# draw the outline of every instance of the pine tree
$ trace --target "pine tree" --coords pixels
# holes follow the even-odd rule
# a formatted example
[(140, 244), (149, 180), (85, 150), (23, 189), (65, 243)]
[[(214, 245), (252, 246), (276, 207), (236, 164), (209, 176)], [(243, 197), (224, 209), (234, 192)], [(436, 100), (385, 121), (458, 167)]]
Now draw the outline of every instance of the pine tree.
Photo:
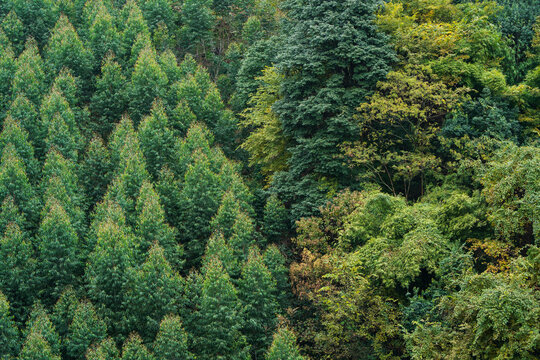
[(68, 335), (66, 339), (66, 355), (73, 359), (82, 359), (90, 345), (104, 340), (107, 334), (107, 329), (105, 324), (102, 319), (100, 319), (91, 303), (87, 301), (81, 301), (78, 306), (75, 312), (72, 323), (70, 325)]
[(176, 231), (165, 222), (165, 213), (161, 205), (159, 196), (154, 189), (151, 183), (145, 182), (142, 186), (137, 202), (136, 209), (138, 216), (135, 232), (139, 240), (139, 245), (138, 254), (141, 259), (145, 258), (148, 251), (153, 243), (157, 242), (163, 249), (168, 262), (178, 270), (181, 264), (182, 250), (181, 246), (176, 241)]
[(229, 243), (236, 257), (240, 263), (244, 262), (247, 258), (249, 249), (255, 242), (255, 226), (252, 219), (244, 212), (239, 212), (236, 218), (232, 228), (232, 235), (230, 239), (229, 238)]
[(112, 55), (108, 55), (105, 59), (101, 68), (101, 76), (96, 79), (96, 89), (91, 99), (90, 108), (92, 115), (92, 128), (97, 132), (105, 139), (107, 139), (114, 126), (121, 118), (127, 108), (126, 79), (122, 72), (121, 66), (117, 63)]
[(327, 0), (314, 2), (290, 0), (285, 2), (283, 9), (287, 11), (288, 21), (284, 31), (283, 46), (279, 53), (276, 66), (285, 76), (281, 88), (282, 97), (273, 108), (278, 115), (283, 127), (284, 135), (291, 138), (291, 143), (287, 150), (291, 152), (290, 169), (275, 179), (275, 186), (288, 202), (293, 204), (293, 217), (297, 218), (310, 214), (325, 201), (325, 192), (335, 187), (348, 186), (354, 179), (354, 175), (339, 157), (339, 146), (342, 142), (353, 140), (358, 131), (351, 117), (356, 107), (374, 88), (377, 82), (384, 77), (390, 68), (389, 64), (394, 61), (394, 56), (385, 36), (379, 33), (375, 21), (375, 14), (379, 0), (349, 1)]
[(24, 216), (21, 213), (19, 208), (14, 202), (13, 198), (9, 195), (7, 195), (2, 203), (0, 213), (0, 234), (4, 234), (10, 225), (17, 225), (19, 228), (19, 230), (24, 229), (25, 224), (26, 224)]
[(115, 343), (111, 338), (107, 338), (100, 343), (92, 345), (89, 350), (86, 354), (86, 360), (120, 360), (120, 355)]
[(175, 160), (176, 144), (176, 140), (174, 134), (168, 127), (168, 120), (163, 103), (159, 100), (155, 100), (151, 110), (151, 114), (144, 119), (139, 126), (138, 133), (142, 151), (145, 157), (149, 172), (155, 180), (160, 170), (165, 166), (169, 166), (173, 165)]
[(31, 230), (36, 228), (39, 214), (40, 202), (32, 186), (29, 182), (27, 175), (24, 169), (24, 165), (22, 160), (18, 155), (13, 145), (9, 143), (4, 149), (2, 155), (2, 159), (0, 163), (0, 199), (5, 199), (7, 195), (12, 197), (14, 202), (22, 212), (26, 220), (24, 230)]
[(73, 75), (80, 78), (83, 82), (83, 93), (88, 92), (89, 82), (92, 73), (94, 60), (92, 52), (85, 48), (76, 31), (66, 16), (62, 15), (56, 24), (53, 30), (45, 51), (45, 57), (47, 64), (49, 70), (53, 76), (59, 73), (65, 67), (71, 70)]
[(194, 358), (188, 350), (187, 337), (188, 337), (183, 327), (180, 317), (176, 315), (169, 315), (164, 317), (160, 324), (160, 327), (154, 343), (154, 354), (156, 354), (156, 360), (190, 360)]
[(141, 338), (137, 334), (132, 334), (126, 341), (124, 344), (122, 354), (122, 360), (155, 360), (154, 355), (149, 352), (143, 343)]
[(2, 120), (13, 98), (12, 85), (14, 77), (14, 72), (16, 67), (16, 63), (14, 57), (13, 51), (10, 45), (0, 47), (0, 92), (0, 116)]
[[(71, 324), (80, 301), (73, 287), (68, 285), (64, 290), (55, 304), (51, 315), (51, 319), (61, 339), (65, 339), (68, 334), (68, 329)], [(65, 354), (65, 342), (61, 343)]]
[(49, 305), (54, 303), (61, 294), (64, 288), (69, 285), (76, 286), (83, 272), (83, 263), (80, 252), (80, 241), (68, 215), (59, 201), (53, 198), (49, 198), (46, 203), (45, 208), (47, 212), (41, 223), (38, 233), (37, 241), (38, 251), (38, 264), (37, 272), (41, 286), (43, 299)]
[(79, 111), (78, 106), (80, 102), (80, 93), (78, 81), (72, 74), (69, 68), (64, 67), (56, 77), (52, 85), (52, 91), (57, 91), (62, 94), (68, 103), (71, 109), (76, 113)]
[(243, 318), (246, 319), (242, 331), (251, 346), (251, 351), (253, 358), (261, 358), (272, 341), (272, 335), (276, 327), (278, 310), (276, 283), (267, 267), (264, 264), (262, 257), (257, 248), (252, 248), (249, 257), (242, 270), (242, 275), (239, 281), (239, 297), (243, 306), (242, 313)]
[(45, 78), (43, 61), (39, 53), (39, 50), (34, 39), (29, 38), (26, 42), (24, 51), (18, 56), (16, 63), (17, 67), (13, 79), (13, 85), (12, 90), (14, 95), (25, 95), (36, 107), (40, 106), (45, 89)]
[(134, 269), (131, 273), (129, 285), (125, 295), (126, 311), (126, 316), (129, 320), (129, 329), (136, 331), (140, 334), (146, 343), (153, 341), (159, 329), (160, 322), (165, 315), (170, 314), (178, 313), (182, 305), (183, 281), (181, 277), (174, 271), (166, 259), (164, 250), (156, 244), (148, 251), (148, 256), (146, 260), (139, 269)]
[(11, 314), (10, 313), (10, 305), (5, 295), (0, 290), (0, 359), (8, 359), (15, 358), (19, 350), (20, 346), (19, 333)]
[(124, 26), (122, 36), (121, 53), (124, 63), (128, 63), (132, 48), (138, 34), (150, 35), (150, 31), (140, 9), (137, 4), (137, 1), (132, 0), (128, 0), (122, 10), (124, 18), (124, 21), (120, 23)]
[(156, 98), (162, 98), (166, 93), (166, 88), (168, 81), (166, 74), (161, 69), (156, 59), (156, 54), (154, 49), (147, 47), (140, 52), (131, 77), (131, 81), (129, 91), (130, 100), (129, 105), (129, 110), (136, 127), (143, 117), (149, 113), (153, 103)]
[[(49, 349), (50, 353), (55, 356), (59, 356), (61, 346), (60, 339), (49, 317), (49, 315), (45, 309), (40, 303), (36, 303), (33, 308), (28, 319), (24, 333), (27, 339), (32, 338), (32, 335), (40, 335), (46, 345), (43, 350)], [(21, 353), (21, 354), (25, 353), (26, 342)], [(37, 355), (38, 353), (33, 351), (32, 354)], [(34, 358), (30, 357), (25, 357), (29, 360)], [(36, 343), (40, 344), (43, 342), (39, 341)], [(40, 359), (36, 355), (35, 359)]]
[(289, 229), (288, 218), (288, 214), (286, 208), (276, 195), (271, 195), (268, 199), (264, 208), (263, 229), (263, 233), (270, 242), (275, 243), (283, 239), (284, 235), (286, 235)]
[(233, 235), (233, 227), (238, 216), (241, 210), (239, 205), (234, 195), (231, 191), (227, 191), (223, 196), (221, 203), (216, 215), (214, 217), (211, 222), (212, 231), (216, 232), (217, 231), (223, 234), (226, 239), (230, 239)]
[(19, 54), (22, 52), (26, 38), (24, 26), (22, 22), (17, 15), (12, 9), (3, 19), (0, 26), (9, 40), (12, 45), (15, 54)]
[(56, 355), (51, 349), (51, 347), (46, 340), (43, 335), (39, 332), (31, 332), (27, 337), (18, 358), (20, 360), (61, 360), (60, 356)]
[(290, 303), (291, 291), (291, 287), (289, 283), (289, 271), (286, 263), (286, 259), (276, 245), (268, 246), (263, 255), (265, 265), (271, 273), (273, 278), (276, 282), (277, 290), (277, 299), (282, 309), (285, 309)]
[(47, 135), (45, 139), (45, 151), (49, 152), (53, 150), (60, 152), (63, 156), (72, 161), (77, 162), (78, 158), (78, 153), (80, 146), (80, 134), (71, 132), (68, 126), (60, 114), (55, 114), (48, 124)]
[(17, 153), (24, 163), (26, 172), (28, 174), (29, 178), (35, 181), (38, 177), (38, 163), (34, 156), (34, 150), (32, 146), (28, 141), (28, 135), (25, 129), (21, 127), (19, 122), (8, 115), (4, 121), (2, 132), (0, 134), (0, 153), (10, 143), (14, 146)]
[(139, 33), (136, 37), (131, 49), (130, 56), (126, 66), (128, 74), (132, 74), (132, 72), (140, 54), (143, 50), (147, 48), (154, 49), (151, 37), (149, 33)]
[(93, 52), (96, 66), (93, 68), (98, 68), (105, 57), (109, 53), (120, 55), (121, 45), (121, 34), (117, 29), (113, 18), (103, 3), (102, 3), (97, 6), (91, 25), (88, 30), (88, 46)]
[(197, 318), (194, 330), (193, 349), (197, 357), (204, 360), (217, 358), (234, 360), (249, 358), (248, 349), (245, 338), (239, 330), (242, 326), (242, 320), (240, 316), (240, 305), (236, 291), (226, 271), (218, 260), (212, 260), (204, 270), (205, 274), (198, 306)]
[(84, 186), (90, 204), (96, 204), (101, 201), (105, 193), (111, 179), (112, 171), (110, 156), (108, 149), (104, 146), (103, 141), (99, 136), (95, 136), (88, 145), (80, 169), (80, 177), (81, 181)]
[(216, 232), (211, 235), (208, 241), (202, 263), (203, 268), (210, 265), (211, 261), (219, 260), (231, 278), (236, 279), (240, 276), (241, 265), (236, 257), (233, 250), (226, 241), (222, 233)]
[(28, 141), (32, 144), (36, 157), (38, 154), (38, 149), (43, 150), (41, 123), (35, 105), (23, 94), (21, 94), (16, 96), (9, 110), (8, 115), (13, 118), (13, 120), (19, 123), (21, 127), (25, 129), (28, 134)]
[[(32, 275), (35, 269), (36, 263), (33, 257), (33, 251), (32, 244), (16, 223), (9, 223), (0, 241), (0, 287), (11, 304), (11, 311), (17, 321), (21, 324), (35, 295), (34, 291)], [(3, 210), (7, 203), (3, 203)]]
[(97, 229), (97, 239), (94, 250), (89, 257), (85, 275), (87, 280), (89, 297), (95, 305), (100, 315), (106, 322), (110, 334), (121, 340), (125, 336), (123, 317), (124, 291), (129, 280), (128, 270), (135, 264), (133, 236), (125, 225), (118, 224), (109, 219), (105, 219)]
[(189, 52), (198, 57), (206, 55), (206, 52), (210, 50), (213, 42), (212, 29), (214, 25), (215, 18), (210, 8), (212, 2), (208, 0), (198, 1), (200, 0), (187, 0), (183, 2), (181, 14), (183, 26), (180, 31), (180, 43), (186, 52)]
[(297, 345), (296, 344), (296, 337), (292, 331), (285, 328), (281, 328), (275, 335), (271, 346), (266, 355), (265, 360), (303, 360), (304, 358), (300, 353)]

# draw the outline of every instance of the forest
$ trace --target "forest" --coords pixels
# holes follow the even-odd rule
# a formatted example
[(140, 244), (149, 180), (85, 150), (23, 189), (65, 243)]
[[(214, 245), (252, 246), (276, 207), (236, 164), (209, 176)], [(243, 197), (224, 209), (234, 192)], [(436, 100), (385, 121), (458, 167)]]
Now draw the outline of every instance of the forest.
[(540, 0), (0, 0), (0, 360), (534, 360), (540, 358)]

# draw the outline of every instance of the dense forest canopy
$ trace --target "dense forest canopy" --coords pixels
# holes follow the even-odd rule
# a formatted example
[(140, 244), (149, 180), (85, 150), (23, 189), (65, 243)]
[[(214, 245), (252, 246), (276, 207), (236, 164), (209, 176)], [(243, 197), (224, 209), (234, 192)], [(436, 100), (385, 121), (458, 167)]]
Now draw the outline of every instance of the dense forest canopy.
[(540, 359), (540, 0), (0, 0), (0, 360), (163, 360), (452, 359)]

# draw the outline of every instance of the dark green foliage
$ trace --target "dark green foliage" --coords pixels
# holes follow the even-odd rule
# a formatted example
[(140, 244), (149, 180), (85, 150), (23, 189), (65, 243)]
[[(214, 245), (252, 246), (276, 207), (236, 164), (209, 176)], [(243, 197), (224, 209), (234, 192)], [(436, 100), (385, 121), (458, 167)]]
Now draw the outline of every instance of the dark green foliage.
[(268, 198), (264, 209), (263, 230), (264, 235), (272, 242), (279, 242), (287, 232), (289, 228), (288, 213), (285, 207), (278, 197), (273, 195)]
[(98, 317), (92, 304), (86, 301), (81, 301), (75, 311), (72, 323), (70, 324), (68, 334), (66, 340), (66, 353), (69, 358), (74, 359), (82, 359), (90, 345), (102, 341), (107, 335), (105, 322)]
[(9, 110), (8, 115), (12, 117), (14, 121), (18, 122), (20, 126), (24, 128), (28, 134), (28, 139), (33, 146), (36, 156), (38, 148), (41, 152), (43, 148), (42, 139), (42, 132), (38, 114), (35, 105), (23, 95), (18, 95), (14, 100)]
[(272, 344), (267, 353), (265, 359), (268, 360), (301, 360), (305, 358), (300, 355), (298, 347), (296, 344), (296, 337), (292, 331), (286, 328), (281, 328), (274, 336)]
[(110, 181), (112, 174), (110, 155), (108, 149), (105, 147), (101, 138), (96, 135), (90, 142), (83, 157), (83, 161), (80, 170), (80, 175), (79, 177), (85, 188), (85, 192), (88, 196), (89, 202), (92, 204), (96, 204), (101, 201), (106, 191), (106, 189)]
[(10, 305), (4, 294), (0, 291), (0, 358), (6, 360), (16, 356), (19, 350), (20, 344), (19, 333), (11, 314), (10, 313)]
[(26, 96), (36, 107), (40, 106), (42, 96), (43, 96), (45, 88), (45, 76), (43, 67), (44, 67), (36, 42), (30, 37), (26, 42), (25, 49), (17, 59), (17, 67), (13, 79), (13, 94)]
[(92, 345), (86, 354), (86, 360), (120, 360), (120, 355), (115, 343), (111, 338), (107, 338), (100, 343)]
[(7, 110), (12, 99), (11, 83), (13, 82), (14, 72), (16, 65), (13, 52), (10, 46), (4, 46), (0, 48), (0, 79), (2, 82), (0, 85), (1, 90), (0, 101), (0, 114), (3, 118)]
[[(73, 287), (69, 286), (68, 285), (62, 293), (54, 306), (53, 310), (51, 314), (51, 319), (59, 335), (64, 340), (68, 334), (68, 330), (73, 320), (76, 311), (79, 305), (80, 301)], [(65, 342), (63, 345), (65, 351)]]
[(282, 309), (285, 309), (289, 304), (291, 293), (291, 287), (289, 281), (289, 276), (285, 258), (276, 245), (268, 246), (263, 255), (264, 264), (266, 265), (276, 283), (277, 295), (277, 299)]
[(101, 68), (101, 74), (96, 81), (96, 89), (91, 99), (90, 108), (93, 118), (92, 126), (105, 140), (113, 128), (115, 123), (119, 121), (127, 109), (126, 79), (122, 73), (122, 67), (116, 62), (112, 56), (105, 57), (105, 59)]
[(267, 267), (264, 264), (263, 258), (257, 249), (253, 248), (250, 252), (249, 257), (242, 270), (242, 275), (238, 283), (239, 293), (240, 300), (243, 306), (242, 313), (243, 318), (247, 319), (242, 329), (242, 333), (246, 336), (248, 342), (251, 346), (252, 358), (260, 358), (266, 351), (270, 345), (273, 333), (277, 323), (278, 308), (276, 283)]
[(195, 336), (193, 340), (193, 350), (198, 359), (213, 359), (218, 358), (235, 360), (249, 358), (246, 340), (239, 330), (243, 325), (240, 310), (240, 304), (236, 290), (232, 284), (228, 275), (224, 270), (219, 260), (212, 260), (204, 269), (205, 273), (201, 291), (201, 296), (198, 300), (198, 311), (193, 329), (190, 329)]
[(120, 55), (121, 36), (116, 27), (113, 16), (109, 12), (106, 6), (100, 3), (97, 7), (92, 24), (89, 28), (88, 41), (88, 46), (92, 51), (94, 56), (95, 68), (100, 67), (102, 59), (106, 58), (107, 54), (110, 53)]
[(180, 31), (180, 43), (186, 52), (190, 52), (196, 56), (204, 56), (209, 49), (211, 48), (213, 39), (212, 32), (211, 32), (215, 19), (210, 7), (213, 2), (206, 0), (201, 1), (195, 0), (187, 0), (183, 2), (182, 9), (182, 21), (183, 25)]
[(23, 0), (14, 0), (9, 2), (11, 2), (14, 10), (25, 26), (25, 39), (29, 36), (35, 38), (41, 47), (45, 44), (55, 23), (58, 18), (58, 14), (55, 10), (53, 1), (47, 0), (38, 0), (30, 2)]
[(24, 162), (26, 172), (33, 181), (37, 180), (38, 174), (38, 163), (34, 156), (34, 150), (32, 146), (28, 141), (28, 134), (24, 128), (22, 128), (19, 122), (8, 115), (4, 121), (2, 132), (0, 134), (0, 152), (9, 144), (12, 144), (15, 148), (18, 154)]
[(24, 26), (22, 22), (13, 10), (6, 15), (2, 21), (0, 26), (9, 40), (13, 47), (14, 51), (18, 54), (22, 51), (24, 47), (24, 43), (26, 39)]
[(147, 349), (138, 335), (133, 334), (125, 341), (122, 352), (122, 360), (154, 360), (155, 358)]
[[(320, 196), (312, 193), (306, 194), (306, 188), (302, 186), (319, 187), (325, 183), (348, 185), (352, 174), (336, 156), (339, 152), (336, 146), (344, 141), (355, 139), (356, 127), (350, 121), (350, 116), (355, 108), (374, 87), (377, 81), (385, 76), (394, 57), (384, 35), (379, 33), (373, 20), (378, 1), (348, 2), (331, 0), (322, 2), (302, 1), (288, 1), (284, 4), (289, 20), (285, 29), (284, 47), (278, 53), (277, 68), (286, 75), (281, 88), (283, 97), (274, 107), (283, 125), (284, 134), (293, 138), (289, 150), (291, 154), (289, 175), (275, 180), (287, 201), (298, 205), (293, 208), (294, 219), (313, 212), (313, 200)], [(290, 186), (297, 199), (292, 198), (285, 186)]]
[[(33, 308), (28, 320), (26, 324), (26, 328), (24, 334), (27, 338), (23, 347), (21, 354), (29, 353), (36, 357), (34, 358), (39, 360), (39, 349), (43, 349), (43, 353), (48, 355), (43, 359), (49, 359), (49, 356), (56, 356), (60, 355), (60, 339), (51, 321), (47, 312), (40, 303), (36, 303)], [(24, 358), (27, 359), (33, 359), (30, 355)], [(35, 341), (35, 345), (31, 343)]]
[(182, 325), (180, 317), (171, 315), (165, 317), (161, 322), (159, 331), (154, 342), (154, 351), (157, 360), (189, 360), (193, 358), (188, 350), (187, 339), (187, 335)]

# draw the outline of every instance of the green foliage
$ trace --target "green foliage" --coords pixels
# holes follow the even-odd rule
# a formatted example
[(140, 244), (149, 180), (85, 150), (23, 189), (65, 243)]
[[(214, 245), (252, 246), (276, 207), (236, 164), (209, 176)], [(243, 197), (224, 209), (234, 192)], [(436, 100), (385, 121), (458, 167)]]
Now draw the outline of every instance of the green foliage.
[(18, 121), (13, 119), (9, 114), (4, 121), (2, 132), (0, 134), (0, 152), (9, 144), (12, 144), (23, 161), (28, 175), (31, 179), (36, 180), (38, 175), (38, 164), (34, 156), (34, 150), (32, 146), (28, 141), (28, 134)]
[[(73, 287), (69, 286), (68, 285), (62, 293), (54, 306), (53, 311), (51, 315), (51, 319), (60, 337), (64, 339), (67, 336), (69, 327), (73, 320), (76, 311), (79, 305), (80, 301)], [(63, 345), (65, 349), (65, 342)]]
[(97, 63), (93, 68), (97, 68), (101, 64), (101, 59), (105, 59), (108, 53), (120, 55), (121, 37), (121, 33), (117, 30), (114, 17), (109, 12), (106, 6), (102, 4), (98, 5), (98, 6), (92, 23), (88, 30), (88, 46), (91, 50)]
[(96, 204), (101, 201), (105, 193), (112, 174), (110, 155), (108, 149), (105, 147), (101, 138), (96, 136), (89, 143), (83, 158), (83, 161), (80, 168), (80, 175), (79, 177), (85, 188), (85, 192), (88, 196), (89, 202), (92, 204)]
[[(26, 328), (23, 335), (27, 338), (22, 350), (21, 354), (26, 354), (25, 348), (28, 348), (28, 352), (35, 356), (35, 359), (40, 359), (38, 350), (42, 349), (47, 356), (58, 356), (60, 353), (60, 339), (46, 311), (40, 303), (36, 303), (33, 308), (26, 325)], [(33, 359), (29, 356), (24, 359)], [(35, 341), (35, 345), (31, 343)], [(44, 357), (47, 359), (50, 357)]]
[(58, 18), (58, 14), (55, 8), (53, 0), (38, 0), (30, 2), (22, 0), (13, 0), (10, 1), (12, 8), (24, 24), (25, 28), (25, 38), (32, 37), (37, 40), (37, 41), (41, 48), (46, 42), (54, 25)]
[(300, 355), (298, 347), (296, 344), (296, 337), (292, 331), (286, 328), (281, 328), (275, 333), (272, 344), (267, 353), (265, 359), (268, 360), (301, 360), (305, 358)]
[(204, 56), (209, 49), (211, 48), (213, 39), (212, 32), (211, 32), (215, 19), (210, 7), (213, 2), (206, 0), (201, 1), (195, 0), (187, 0), (183, 2), (181, 14), (183, 24), (179, 35), (180, 43), (186, 51), (198, 56)]
[(193, 358), (188, 349), (187, 339), (187, 335), (183, 327), (180, 316), (170, 315), (165, 317), (161, 322), (159, 331), (154, 342), (154, 351), (157, 360), (189, 360)]
[(271, 195), (266, 202), (264, 209), (263, 232), (267, 239), (273, 242), (278, 242), (286, 235), (289, 228), (288, 211), (276, 195)]
[(236, 290), (232, 284), (228, 275), (218, 259), (209, 262), (205, 269), (204, 281), (202, 286), (200, 299), (198, 299), (198, 311), (194, 327), (192, 331), (195, 336), (193, 340), (194, 344), (193, 350), (198, 359), (213, 359), (217, 358), (228, 359), (249, 359), (247, 341), (239, 331), (242, 326), (242, 319), (240, 313), (240, 305)]
[(5, 34), (12, 45), (14, 50), (17, 54), (21, 53), (24, 47), (24, 43), (26, 39), (24, 25), (15, 12), (12, 9), (3, 19), (0, 25)]
[(133, 334), (125, 341), (122, 352), (122, 360), (154, 360), (155, 358), (147, 349), (143, 343), (141, 338), (137, 334)]
[(10, 305), (5, 295), (1, 291), (0, 294), (0, 359), (6, 359), (14, 358), (18, 352), (20, 346), (19, 333), (11, 314), (10, 313)]
[(119, 360), (120, 358), (119, 352), (114, 341), (110, 338), (107, 338), (100, 343), (95, 345), (91, 346), (86, 354), (86, 360)]
[[(36, 42), (31, 38), (26, 41), (25, 49), (19, 56), (16, 63), (17, 67), (13, 76), (13, 81), (12, 90), (14, 95), (24, 95), (37, 107), (40, 105), (42, 96), (44, 95), (45, 85), (44, 65), (36, 43)], [(8, 60), (10, 57), (3, 57), (4, 61)]]
[(98, 317), (92, 304), (86, 301), (81, 301), (77, 307), (74, 314), (73, 320), (69, 327), (68, 335), (66, 339), (66, 352), (69, 357), (75, 359), (82, 359), (88, 348), (92, 344), (102, 341), (106, 336), (106, 326), (102, 319)]

